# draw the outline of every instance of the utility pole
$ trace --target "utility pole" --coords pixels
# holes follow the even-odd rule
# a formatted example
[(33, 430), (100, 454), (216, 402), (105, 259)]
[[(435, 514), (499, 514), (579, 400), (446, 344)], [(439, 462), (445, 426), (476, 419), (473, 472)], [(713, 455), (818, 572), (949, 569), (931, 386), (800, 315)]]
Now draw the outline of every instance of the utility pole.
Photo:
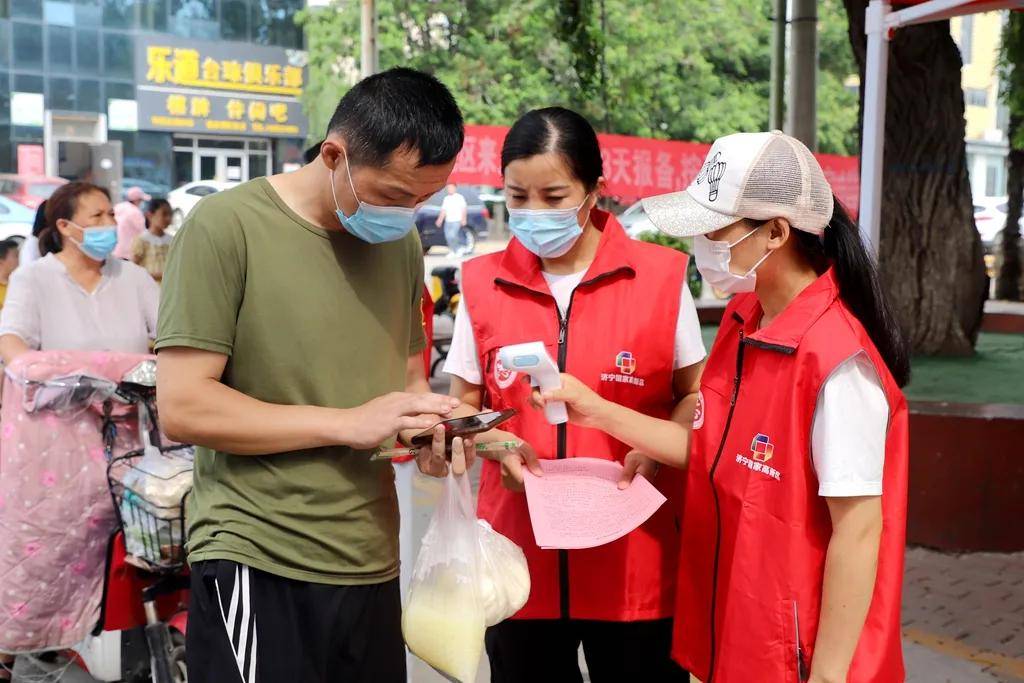
[(785, 124), (784, 119), (785, 114), (786, 34), (787, 0), (773, 0), (774, 9), (772, 42), (771, 65), (769, 130), (782, 130)]
[(378, 72), (378, 46), (377, 42), (378, 28), (375, 0), (361, 0), (361, 77), (365, 78)]
[(816, 0), (791, 0), (792, 12), (790, 22), (791, 27), (789, 61), (790, 85), (786, 132), (803, 142), (812, 151), (816, 151), (816, 88), (818, 53)]

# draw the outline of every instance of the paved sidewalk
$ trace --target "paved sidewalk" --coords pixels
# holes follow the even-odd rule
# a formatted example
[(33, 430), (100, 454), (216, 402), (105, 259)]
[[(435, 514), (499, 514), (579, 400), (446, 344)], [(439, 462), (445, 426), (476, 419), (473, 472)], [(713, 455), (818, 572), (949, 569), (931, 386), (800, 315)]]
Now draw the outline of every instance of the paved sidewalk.
[(909, 681), (915, 683), (1024, 683), (1024, 553), (1004, 554), (981, 553), (953, 555), (915, 548), (907, 551), (903, 613), (903, 629)]

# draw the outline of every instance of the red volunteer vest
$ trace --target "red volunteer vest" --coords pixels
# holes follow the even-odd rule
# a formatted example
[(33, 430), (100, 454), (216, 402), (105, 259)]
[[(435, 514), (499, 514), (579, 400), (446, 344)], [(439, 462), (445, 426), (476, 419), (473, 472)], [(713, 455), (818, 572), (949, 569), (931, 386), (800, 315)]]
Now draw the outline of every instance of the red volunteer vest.
[(890, 408), (883, 477), (883, 527), (874, 595), (849, 674), (848, 683), (891, 683), (904, 680), (900, 635), (900, 608), (907, 505), (908, 417), (905, 399), (861, 324), (838, 297), (838, 286), (831, 269), (808, 287), (765, 329), (756, 330), (762, 310), (755, 294), (737, 296), (728, 307), (704, 373), (694, 428), (684, 521), (673, 651), (674, 658), (705, 683), (799, 683), (809, 673), (818, 628), (825, 559), (832, 528), (825, 499), (820, 497), (810, 451), (810, 436), (818, 392), (837, 365), (860, 352), (868, 355), (880, 377)]
[[(484, 405), (496, 410), (515, 408), (520, 413), (504, 427), (531, 444), (541, 458), (586, 457), (621, 460), (631, 449), (600, 431), (568, 425), (552, 426), (529, 403), (530, 383), (499, 365), (497, 355), (502, 346), (542, 340), (559, 366), (610, 400), (653, 416), (668, 418), (676, 402), (672, 386), (674, 338), (688, 257), (669, 249), (629, 239), (613, 216), (596, 209), (590, 216), (602, 235), (597, 256), (574, 294), (564, 322), (541, 272), (539, 259), (513, 239), (504, 252), (480, 257), (464, 264), (463, 280), (484, 382)], [(479, 495), (478, 514), (525, 550), (533, 584), (529, 601), (514, 618), (533, 619), (565, 618), (622, 621), (668, 618), (672, 612), (684, 475), (663, 467), (653, 482), (670, 499), (644, 525), (616, 542), (586, 550), (542, 550), (535, 544), (525, 494), (511, 492), (502, 487), (499, 463), (484, 460)]]

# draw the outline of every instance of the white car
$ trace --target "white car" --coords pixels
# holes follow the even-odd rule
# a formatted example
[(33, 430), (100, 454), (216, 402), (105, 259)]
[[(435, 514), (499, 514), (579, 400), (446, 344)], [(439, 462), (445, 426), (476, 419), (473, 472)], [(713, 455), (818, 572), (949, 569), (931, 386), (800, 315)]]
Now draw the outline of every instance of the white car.
[(638, 201), (625, 210), (623, 213), (618, 216), (618, 221), (629, 236), (634, 239), (638, 239), (642, 234), (649, 233), (658, 233), (658, 230), (651, 221), (644, 210), (642, 204)]
[(181, 225), (198, 202), (204, 197), (235, 186), (240, 183), (208, 180), (188, 183), (168, 193), (167, 198), (172, 210), (172, 227), (175, 231)]
[[(1002, 231), (1006, 224), (1008, 209), (1008, 197), (991, 197), (974, 200), (974, 218), (977, 229), (986, 248), (990, 249), (1000, 241)], [(1022, 235), (1024, 233), (1024, 216), (1022, 216), (1019, 224)]]

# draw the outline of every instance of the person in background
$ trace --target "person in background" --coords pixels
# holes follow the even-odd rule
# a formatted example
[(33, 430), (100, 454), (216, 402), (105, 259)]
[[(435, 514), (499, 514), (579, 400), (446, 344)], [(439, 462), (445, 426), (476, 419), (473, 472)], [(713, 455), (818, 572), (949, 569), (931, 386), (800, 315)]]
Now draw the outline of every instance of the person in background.
[(172, 212), (169, 202), (165, 199), (154, 199), (149, 202), (146, 209), (147, 230), (136, 238), (133, 248), (132, 259), (134, 263), (146, 269), (158, 283), (162, 280), (165, 262), (173, 237), (165, 232), (172, 221)]
[(2, 308), (6, 295), (10, 276), (19, 265), (19, 245), (16, 241), (9, 239), (0, 241), (0, 308)]
[[(677, 251), (630, 239), (613, 215), (596, 207), (605, 184), (597, 134), (584, 117), (567, 109), (555, 107), (528, 112), (513, 125), (503, 144), (501, 164), (513, 238), (505, 251), (466, 261), (463, 267), (462, 292), (445, 369), (452, 377), (451, 393), (463, 403), (456, 414), (469, 414), (483, 408), (519, 411), (506, 427), (480, 436), (477, 441), (522, 441), (522, 449), (482, 463), (478, 514), (524, 550), (533, 582), (528, 603), (512, 618), (487, 629), (486, 644), (494, 683), (581, 682), (578, 653), (581, 643), (592, 682), (685, 683), (690, 677), (669, 658), (684, 476), (678, 470), (658, 467), (653, 457), (682, 456), (686, 445), (684, 422), (689, 422), (705, 353), (695, 305), (686, 281), (687, 256)], [(621, 463), (620, 488), (627, 488), (637, 475), (648, 478), (669, 500), (648, 521), (619, 540), (592, 549), (545, 551), (535, 541), (523, 485), (524, 468), (538, 472), (538, 459), (589, 457)], [(531, 407), (530, 384), (497, 357), (503, 346), (541, 340), (562, 371), (576, 374), (589, 390), (635, 414), (646, 413), (660, 417), (639, 442), (572, 425), (553, 425)], [(683, 552), (704, 552), (696, 545)]]
[(437, 227), (443, 226), (445, 237), (450, 253), (455, 256), (461, 256), (465, 247), (462, 236), (462, 232), (466, 227), (468, 220), (467, 210), (468, 206), (465, 198), (459, 193), (455, 184), (448, 184), (447, 189), (447, 195), (443, 200), (441, 209), (436, 222)]
[(146, 219), (141, 208), (142, 204), (151, 200), (151, 197), (139, 187), (135, 186), (128, 189), (125, 193), (125, 200), (115, 205), (114, 212), (117, 229), (117, 244), (113, 253), (115, 257), (127, 260), (132, 260), (135, 239), (146, 231)]
[(0, 318), (0, 355), (6, 364), (28, 350), (94, 350), (148, 353), (156, 331), (159, 287), (143, 268), (110, 256), (117, 239), (112, 206), (106, 191), (87, 182), (72, 182), (59, 187), (48, 200), (46, 214), (48, 226), (39, 235), (42, 258), (13, 272)]
[(19, 252), (19, 261), (22, 266), (37, 260), (41, 257), (39, 246), (39, 235), (46, 226), (46, 221), (45, 214), (47, 203), (46, 199), (38, 206), (34, 220), (31, 235), (27, 237)]

